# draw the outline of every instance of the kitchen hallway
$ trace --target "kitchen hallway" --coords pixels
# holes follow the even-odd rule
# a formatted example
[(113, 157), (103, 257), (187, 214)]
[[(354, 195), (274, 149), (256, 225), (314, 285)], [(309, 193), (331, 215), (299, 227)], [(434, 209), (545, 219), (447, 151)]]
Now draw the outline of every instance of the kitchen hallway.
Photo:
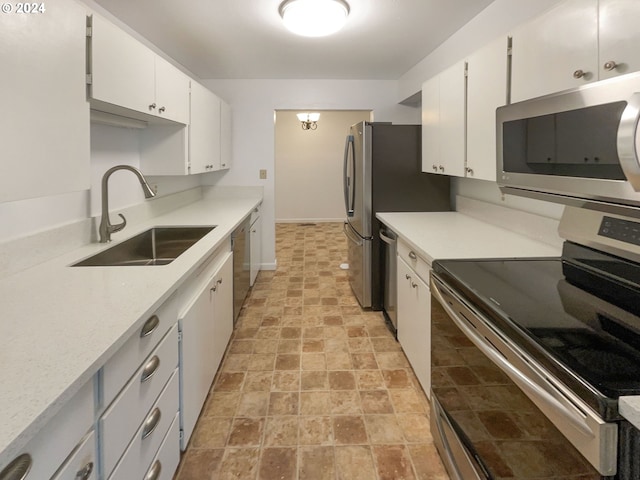
[(347, 245), (340, 223), (276, 224), (277, 271), (262, 271), (244, 304), (239, 321), (188, 448), (182, 458), (175, 480), (253, 479), (280, 480), (351, 479), (356, 480), (449, 479), (434, 448), (429, 430), (428, 403), (400, 347), (385, 325), (382, 313), (362, 310), (351, 292), (345, 271), (338, 268), (347, 258)]

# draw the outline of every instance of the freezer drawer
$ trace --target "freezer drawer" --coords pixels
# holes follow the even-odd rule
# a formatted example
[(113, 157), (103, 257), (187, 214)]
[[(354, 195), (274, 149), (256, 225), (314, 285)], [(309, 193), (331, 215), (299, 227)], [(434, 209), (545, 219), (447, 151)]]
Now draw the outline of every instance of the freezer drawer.
[(363, 308), (367, 308), (371, 307), (371, 240), (364, 239), (358, 235), (348, 222), (344, 222), (344, 232), (348, 240), (348, 262), (349, 266), (348, 275), (350, 285), (356, 297)]

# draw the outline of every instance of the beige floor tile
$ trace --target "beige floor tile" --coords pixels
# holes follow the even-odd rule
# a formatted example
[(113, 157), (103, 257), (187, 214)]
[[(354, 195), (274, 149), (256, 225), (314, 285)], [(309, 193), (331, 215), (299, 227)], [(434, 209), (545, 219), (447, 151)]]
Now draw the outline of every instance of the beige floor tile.
[(396, 413), (427, 413), (427, 408), (426, 403), (416, 391), (415, 389), (396, 389), (398, 390), (391, 389), (389, 393)]
[(331, 413), (334, 415), (358, 415), (362, 413), (362, 409), (360, 399), (359, 392), (354, 390), (335, 390), (330, 392), (330, 399)]
[(373, 446), (372, 449), (379, 480), (412, 480), (416, 478), (413, 471), (410, 454), (405, 445), (384, 445), (382, 446)]
[(371, 480), (376, 478), (376, 475), (371, 450), (369, 446), (335, 446), (335, 453), (337, 476), (338, 480)]
[(226, 416), (231, 417), (235, 414), (240, 396), (240, 392), (233, 392), (214, 391), (210, 395), (205, 404), (202, 414), (204, 416)]
[(356, 389), (356, 383), (354, 373), (351, 371), (328, 371), (329, 385), (330, 390), (352, 390)]
[(264, 418), (248, 418), (236, 417), (233, 422), (227, 444), (228, 446), (237, 447), (244, 447), (259, 446), (262, 440), (262, 436), (264, 425)]
[(327, 416), (303, 416), (299, 418), (299, 445), (333, 445), (333, 435), (331, 417)]
[(405, 440), (402, 430), (399, 425), (395, 415), (364, 415), (367, 431), (372, 444), (403, 444)]
[(333, 447), (314, 446), (316, 447), (300, 447), (298, 450), (298, 460), (299, 464), (298, 477), (301, 480), (336, 480), (335, 456)]
[(296, 416), (278, 416), (276, 417), (268, 417), (266, 421), (264, 440), (264, 446), (298, 446), (298, 428), (299, 418)]
[(433, 443), (426, 443), (428, 444), (416, 445), (409, 445), (408, 447), (418, 479), (423, 480), (449, 480), (448, 476)]
[(299, 410), (299, 392), (271, 392), (269, 400), (268, 415), (297, 415)]
[(228, 417), (201, 417), (198, 422), (189, 444), (194, 448), (199, 449), (212, 449), (225, 447), (232, 423), (232, 418)]
[(301, 357), (301, 368), (304, 370), (327, 370), (327, 365), (325, 355), (324, 353), (303, 353)]
[(273, 372), (272, 370), (268, 371), (251, 371), (247, 372), (243, 386), (243, 392), (254, 391), (270, 391), (272, 382)]
[(326, 391), (309, 391), (309, 392), (300, 392), (300, 415), (327, 415), (332, 413), (330, 392)]
[(331, 352), (326, 355), (326, 368), (329, 370), (351, 370), (353, 366), (350, 354), (345, 352)]
[(203, 480), (213, 480), (219, 478), (219, 473), (224, 453), (224, 449), (203, 450), (190, 448), (182, 459), (181, 466), (174, 480), (192, 480), (196, 479)]
[(301, 371), (301, 383), (300, 388), (302, 391), (317, 390), (329, 390), (329, 382), (326, 370), (320, 370), (318, 371)]
[(364, 413), (371, 414), (389, 414), (394, 413), (393, 407), (388, 394), (387, 390), (375, 390), (371, 391), (360, 391), (361, 402)]
[(272, 391), (298, 391), (300, 388), (300, 371), (275, 371), (273, 374), (272, 388), (271, 386)]
[(429, 417), (425, 414), (398, 414), (397, 416), (398, 422), (403, 432), (407, 442), (414, 443), (424, 443), (432, 441), (430, 430)]
[(241, 395), (240, 400), (236, 414), (237, 416), (248, 417), (259, 417), (266, 416), (269, 404), (269, 392), (257, 391), (259, 392), (245, 392)]
[(257, 477), (259, 456), (260, 450), (257, 448), (235, 448), (233, 449), (227, 448), (224, 455), (219, 476), (220, 480), (236, 480), (240, 479), (247, 480), (252, 480)]
[(262, 453), (258, 476), (259, 480), (297, 480), (297, 447), (290, 447), (288, 448), (265, 448)]
[(380, 371), (378, 370), (358, 370), (354, 372), (356, 377), (357, 388), (361, 390), (368, 390), (385, 389), (386, 387), (385, 381)]
[(348, 415), (343, 416), (337, 416), (333, 417), (333, 425), (336, 444), (346, 445), (347, 444), (367, 444), (368, 440), (364, 420), (362, 416)]

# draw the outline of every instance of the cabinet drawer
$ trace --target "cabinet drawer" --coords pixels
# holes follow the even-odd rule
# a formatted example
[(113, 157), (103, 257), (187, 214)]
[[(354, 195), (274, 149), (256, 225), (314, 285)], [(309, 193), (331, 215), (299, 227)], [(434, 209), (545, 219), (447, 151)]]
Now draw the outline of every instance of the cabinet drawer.
[(97, 477), (97, 467), (95, 451), (95, 434), (92, 429), (85, 437), (55, 476), (50, 480), (95, 480)]
[(31, 480), (49, 479), (63, 463), (93, 425), (94, 411), (93, 380), (89, 380), (62, 408), (26, 446), (20, 454), (28, 454), (31, 458), (31, 467), (28, 474), (23, 478)]
[[(120, 480), (143, 479), (145, 473), (150, 467), (177, 414), (179, 406), (178, 397), (178, 373), (176, 368), (173, 374), (157, 401), (150, 409), (142, 424), (135, 433), (131, 442), (111, 475), (110, 480)], [(179, 455), (179, 436), (176, 437), (172, 444), (176, 455)]]
[(398, 239), (397, 248), (397, 255), (401, 258), (414, 270), (423, 281), (429, 285), (429, 277), (430, 267), (429, 263), (421, 257), (419, 255), (417, 251), (404, 241)]
[(143, 478), (146, 480), (172, 480), (174, 474), (178, 466), (180, 460), (179, 445), (179, 416), (177, 413), (172, 424), (157, 454)]
[[(174, 371), (178, 364), (178, 350), (177, 325), (174, 326), (150, 356), (136, 372), (127, 385), (113, 403), (102, 416), (99, 422), (102, 445), (102, 461), (104, 478), (108, 477), (135, 433), (143, 421)], [(145, 368), (151, 369), (155, 362), (157, 366), (155, 372), (144, 381), (146, 375)]]
[(145, 322), (103, 367), (103, 401), (102, 405), (106, 407), (111, 403), (136, 370), (164, 336), (171, 326), (176, 323), (178, 307), (175, 294), (159, 308)]

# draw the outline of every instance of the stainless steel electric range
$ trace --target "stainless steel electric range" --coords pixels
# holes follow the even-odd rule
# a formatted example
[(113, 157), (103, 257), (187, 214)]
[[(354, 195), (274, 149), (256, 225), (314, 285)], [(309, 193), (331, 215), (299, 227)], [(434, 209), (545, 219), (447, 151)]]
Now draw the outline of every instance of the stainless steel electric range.
[(434, 262), (432, 277), (432, 348), (432, 434), (452, 479), (640, 479), (640, 432), (617, 412), (619, 396), (640, 394), (640, 220), (597, 211), (567, 207), (559, 229), (566, 240), (561, 258), (481, 260), (447, 260)]

